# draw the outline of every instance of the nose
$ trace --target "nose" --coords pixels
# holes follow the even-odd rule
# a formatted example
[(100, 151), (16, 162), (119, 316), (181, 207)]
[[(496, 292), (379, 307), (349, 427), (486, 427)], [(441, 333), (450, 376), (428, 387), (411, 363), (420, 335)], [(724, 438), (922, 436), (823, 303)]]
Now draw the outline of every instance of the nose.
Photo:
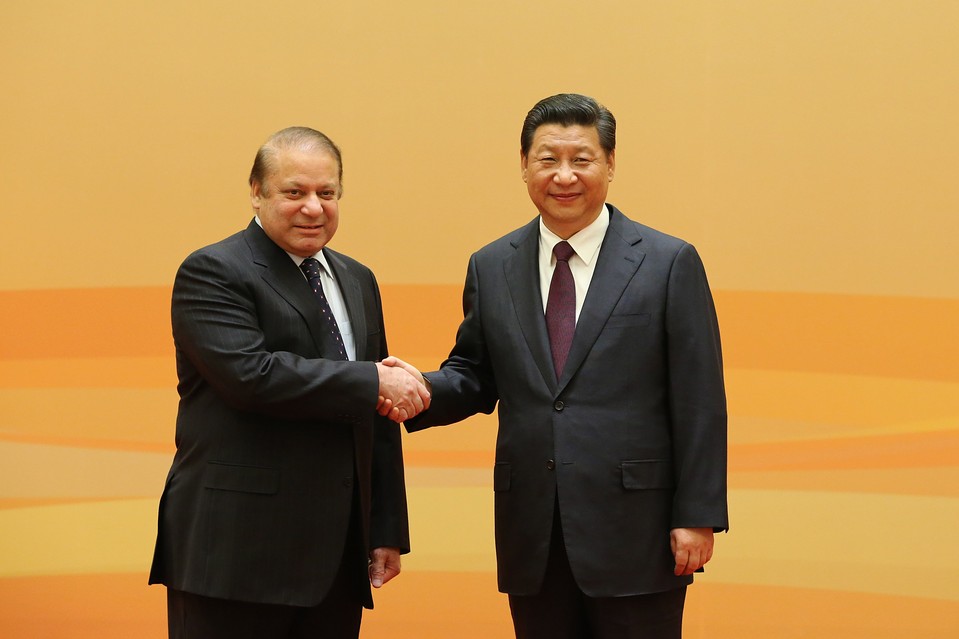
[(323, 200), (315, 193), (311, 193), (303, 202), (301, 210), (304, 214), (311, 215), (320, 215), (323, 211)]
[(561, 184), (570, 184), (576, 182), (578, 179), (572, 165), (566, 162), (561, 162), (557, 168), (553, 178), (554, 182)]

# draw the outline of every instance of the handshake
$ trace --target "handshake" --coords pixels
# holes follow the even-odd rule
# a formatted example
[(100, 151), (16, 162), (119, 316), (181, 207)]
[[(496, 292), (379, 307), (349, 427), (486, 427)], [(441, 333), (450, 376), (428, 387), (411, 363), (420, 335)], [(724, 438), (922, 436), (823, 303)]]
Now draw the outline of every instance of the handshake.
[(376, 364), (379, 380), (378, 402), (376, 408), (378, 414), (399, 423), (412, 418), (430, 406), (430, 394), (423, 376), (418, 369), (399, 359), (391, 356)]

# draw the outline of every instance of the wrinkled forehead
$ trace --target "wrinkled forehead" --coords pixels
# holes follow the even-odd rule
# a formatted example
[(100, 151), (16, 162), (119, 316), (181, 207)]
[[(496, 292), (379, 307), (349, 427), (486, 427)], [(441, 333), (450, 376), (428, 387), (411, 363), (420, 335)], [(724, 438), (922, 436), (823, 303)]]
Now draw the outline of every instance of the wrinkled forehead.
[(282, 179), (289, 179), (294, 176), (304, 176), (329, 175), (338, 176), (341, 169), (339, 160), (333, 152), (321, 146), (305, 147), (282, 148), (276, 149), (267, 165), (266, 179), (274, 177)]
[(600, 143), (598, 130), (595, 126), (567, 125), (556, 123), (548, 123), (539, 126), (534, 132), (530, 146), (530, 153), (561, 150), (582, 152), (601, 153), (605, 154)]

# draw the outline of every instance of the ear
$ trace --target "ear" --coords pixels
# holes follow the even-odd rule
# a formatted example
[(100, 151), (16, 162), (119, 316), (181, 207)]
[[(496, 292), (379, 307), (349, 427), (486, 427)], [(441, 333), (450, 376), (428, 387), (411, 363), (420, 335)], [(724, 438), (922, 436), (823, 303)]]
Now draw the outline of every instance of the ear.
[(528, 156), (523, 154), (522, 150), (520, 151), (521, 169), (521, 173), (523, 181), (527, 183), (528, 167)]
[(608, 180), (612, 181), (614, 175), (615, 167), (615, 149), (609, 153), (607, 158), (608, 170)]
[(251, 205), (254, 210), (259, 211), (261, 205), (262, 193), (261, 185), (258, 181), (254, 181), (251, 185)]

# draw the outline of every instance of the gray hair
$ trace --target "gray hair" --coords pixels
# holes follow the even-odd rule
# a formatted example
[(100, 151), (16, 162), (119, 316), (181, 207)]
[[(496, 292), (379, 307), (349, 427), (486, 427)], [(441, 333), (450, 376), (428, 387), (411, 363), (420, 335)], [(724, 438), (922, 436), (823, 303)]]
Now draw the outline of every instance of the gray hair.
[(275, 168), (275, 161), (277, 154), (280, 150), (298, 149), (307, 151), (322, 150), (329, 152), (336, 160), (338, 169), (339, 195), (342, 195), (343, 169), (341, 151), (333, 141), (323, 133), (311, 128), (295, 126), (286, 128), (271, 135), (257, 152), (249, 178), (251, 188), (255, 182), (262, 187), (266, 178)]

